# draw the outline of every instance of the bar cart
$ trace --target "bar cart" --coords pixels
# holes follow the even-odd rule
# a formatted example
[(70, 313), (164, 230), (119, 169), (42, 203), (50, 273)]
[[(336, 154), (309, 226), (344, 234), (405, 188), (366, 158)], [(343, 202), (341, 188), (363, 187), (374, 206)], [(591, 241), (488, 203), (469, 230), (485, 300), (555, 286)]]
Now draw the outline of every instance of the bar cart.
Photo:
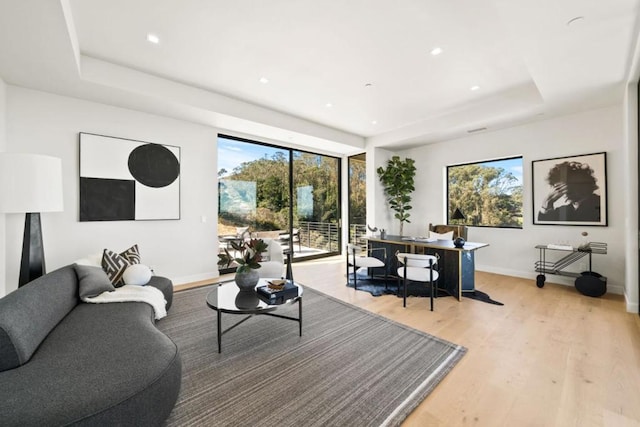
[[(546, 279), (546, 274), (551, 274), (576, 277), (576, 288), (581, 292), (591, 296), (599, 296), (603, 294), (602, 287), (606, 293), (606, 278), (592, 271), (592, 254), (607, 254), (607, 244), (600, 242), (590, 242), (577, 248), (569, 246), (557, 245), (538, 245), (534, 247), (539, 250), (539, 260), (535, 262), (535, 271), (540, 273), (536, 278), (536, 285), (540, 288), (544, 287)], [(564, 271), (565, 268), (573, 264), (588, 255), (589, 267), (588, 271), (579, 273), (575, 272)], [(555, 261), (547, 261), (547, 250), (562, 251), (568, 252), (566, 255)]]

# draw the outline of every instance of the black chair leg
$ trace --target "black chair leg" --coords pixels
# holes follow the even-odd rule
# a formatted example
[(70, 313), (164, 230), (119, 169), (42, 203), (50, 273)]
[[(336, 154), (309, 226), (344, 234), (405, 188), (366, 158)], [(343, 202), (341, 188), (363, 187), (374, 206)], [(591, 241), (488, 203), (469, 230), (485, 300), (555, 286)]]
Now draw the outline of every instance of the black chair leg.
[(354, 264), (353, 270), (354, 270), (353, 276), (354, 274), (354, 289), (357, 290), (357, 268)]
[(430, 283), (431, 288), (430, 295), (430, 310), (433, 311), (434, 311), (434, 298), (435, 290), (434, 283), (432, 280)]
[(407, 289), (407, 282), (406, 278), (403, 282), (403, 307), (406, 307)]
[(346, 267), (346, 273), (347, 285), (348, 287), (349, 279), (349, 263), (347, 260)]

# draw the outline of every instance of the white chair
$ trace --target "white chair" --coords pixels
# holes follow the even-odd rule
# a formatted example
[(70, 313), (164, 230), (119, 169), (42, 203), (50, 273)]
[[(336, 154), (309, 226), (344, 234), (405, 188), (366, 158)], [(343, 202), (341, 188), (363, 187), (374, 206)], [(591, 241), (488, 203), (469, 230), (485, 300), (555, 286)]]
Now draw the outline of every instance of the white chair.
[(434, 298), (436, 290), (435, 282), (437, 281), (439, 276), (436, 265), (438, 261), (438, 257), (433, 255), (406, 253), (397, 252), (396, 255), (398, 262), (398, 268), (397, 270), (398, 278), (403, 280), (403, 307), (406, 307), (407, 287), (407, 281), (428, 282), (430, 286), (430, 306), (432, 312), (434, 308)]
[(267, 252), (268, 260), (260, 262), (261, 268), (257, 269), (258, 273), (261, 278), (279, 278), (283, 277), (284, 269), (284, 256), (282, 247), (278, 241), (274, 239), (264, 238), (264, 242), (268, 244)]
[[(367, 251), (363, 254), (362, 247), (351, 244), (347, 244), (347, 282), (349, 278), (349, 269), (353, 268), (354, 284), (354, 289), (357, 289), (357, 273), (358, 269), (363, 268), (372, 269), (370, 268), (384, 268), (385, 284), (385, 288), (387, 285), (387, 272), (386, 263), (387, 257), (385, 248), (373, 248)], [(371, 256), (374, 251), (381, 251), (382, 255), (382, 259)], [(369, 271), (371, 278), (372, 276), (371, 269)]]

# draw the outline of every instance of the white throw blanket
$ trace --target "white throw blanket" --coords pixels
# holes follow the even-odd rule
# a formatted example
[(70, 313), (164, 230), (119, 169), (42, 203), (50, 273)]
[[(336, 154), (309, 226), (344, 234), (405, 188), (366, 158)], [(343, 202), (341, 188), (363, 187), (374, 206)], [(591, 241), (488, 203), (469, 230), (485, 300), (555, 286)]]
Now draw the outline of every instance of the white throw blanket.
[(106, 291), (95, 297), (85, 297), (82, 301), (89, 303), (101, 303), (124, 302), (143, 302), (152, 306), (155, 313), (155, 319), (158, 320), (167, 316), (166, 307), (166, 302), (163, 293), (158, 289), (152, 286), (125, 285), (112, 291)]

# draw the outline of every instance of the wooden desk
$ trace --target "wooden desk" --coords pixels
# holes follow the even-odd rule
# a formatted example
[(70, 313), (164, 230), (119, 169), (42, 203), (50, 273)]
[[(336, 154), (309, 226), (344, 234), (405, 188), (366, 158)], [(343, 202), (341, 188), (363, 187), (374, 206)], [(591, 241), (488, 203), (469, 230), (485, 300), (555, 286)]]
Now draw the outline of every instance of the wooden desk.
[(422, 253), (433, 255), (438, 254), (440, 258), (439, 265), (440, 278), (439, 288), (460, 300), (463, 292), (471, 292), (475, 290), (475, 269), (474, 252), (478, 249), (490, 245), (485, 243), (466, 242), (463, 248), (456, 248), (451, 240), (444, 241), (440, 240), (433, 242), (425, 242), (413, 240), (406, 240), (398, 236), (386, 236), (385, 239), (375, 238), (366, 238), (371, 248), (385, 247), (387, 251), (387, 275), (397, 276), (397, 263), (396, 252)]

